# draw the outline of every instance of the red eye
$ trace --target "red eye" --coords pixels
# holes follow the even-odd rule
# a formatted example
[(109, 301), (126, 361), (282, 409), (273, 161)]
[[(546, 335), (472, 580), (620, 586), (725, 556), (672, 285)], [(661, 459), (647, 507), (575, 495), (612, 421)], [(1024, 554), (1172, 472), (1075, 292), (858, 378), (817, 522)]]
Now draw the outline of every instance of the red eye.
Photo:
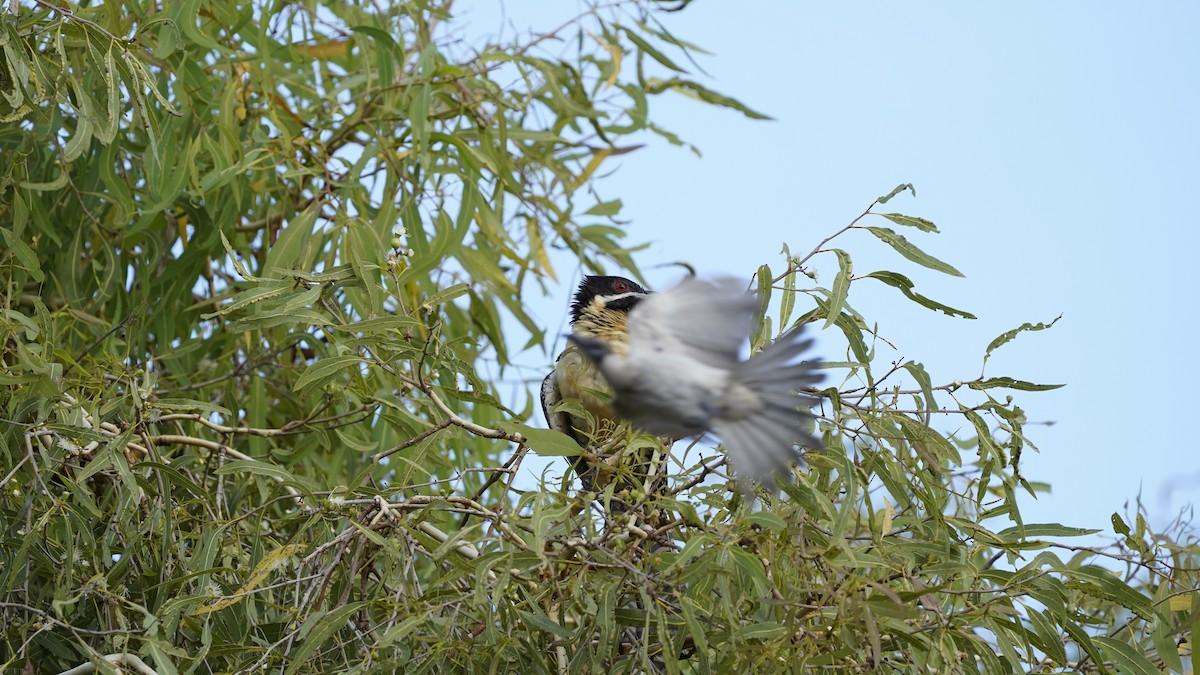
[(620, 293), (627, 292), (629, 289), (629, 285), (624, 281), (616, 281), (613, 286), (614, 290)]

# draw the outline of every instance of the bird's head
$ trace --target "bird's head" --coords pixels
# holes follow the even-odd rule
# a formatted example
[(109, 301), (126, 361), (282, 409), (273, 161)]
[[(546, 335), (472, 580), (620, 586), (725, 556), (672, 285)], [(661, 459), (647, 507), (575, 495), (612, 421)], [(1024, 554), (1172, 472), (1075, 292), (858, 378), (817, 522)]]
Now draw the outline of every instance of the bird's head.
[(585, 337), (596, 338), (615, 344), (623, 343), (629, 313), (649, 292), (634, 281), (619, 276), (585, 276), (574, 297), (571, 307), (572, 333)]

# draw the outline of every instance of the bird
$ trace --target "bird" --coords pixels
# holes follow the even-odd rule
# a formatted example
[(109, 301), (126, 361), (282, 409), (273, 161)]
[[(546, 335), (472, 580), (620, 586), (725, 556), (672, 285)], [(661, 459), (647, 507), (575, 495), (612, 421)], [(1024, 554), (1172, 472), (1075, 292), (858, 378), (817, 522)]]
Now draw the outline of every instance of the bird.
[[(572, 458), (572, 465), (585, 490), (594, 491), (604, 487), (620, 459), (619, 444), (628, 437), (628, 428), (613, 409), (611, 393), (604, 378), (574, 343), (568, 342), (541, 386), (541, 404), (549, 427), (572, 437), (584, 450), (584, 454)], [(582, 278), (570, 306), (571, 335), (601, 344), (614, 353), (624, 353), (626, 349), (626, 322), (631, 311), (650, 294), (644, 287), (626, 277), (591, 275)], [(634, 462), (628, 467), (634, 475), (649, 473), (649, 460)], [(564, 401), (577, 402), (584, 414), (563, 409), (558, 405)], [(663, 439), (669, 446), (670, 439)]]
[(679, 438), (696, 437), (711, 431), (720, 439), (743, 492), (750, 492), (755, 482), (772, 489), (791, 464), (800, 460), (803, 448), (818, 449), (822, 444), (806, 429), (811, 423), (817, 399), (804, 391), (822, 382), (819, 359), (797, 360), (811, 349), (813, 340), (804, 336), (804, 324), (794, 327), (747, 361), (739, 358), (739, 350), (749, 337), (758, 301), (739, 280), (727, 276), (710, 280), (692, 277), (667, 291), (639, 296), (624, 318), (624, 333), (620, 344), (576, 330), (566, 337), (594, 365), (613, 393), (612, 409), (618, 417), (645, 432)]

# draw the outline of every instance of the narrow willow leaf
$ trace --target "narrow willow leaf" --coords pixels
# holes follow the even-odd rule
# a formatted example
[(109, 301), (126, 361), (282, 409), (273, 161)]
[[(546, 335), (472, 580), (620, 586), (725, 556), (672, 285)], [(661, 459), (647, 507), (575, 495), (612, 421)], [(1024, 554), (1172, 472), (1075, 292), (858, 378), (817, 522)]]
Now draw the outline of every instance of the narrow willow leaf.
[[(1174, 673), (1184, 672), (1179, 651), (1172, 634), (1176, 632), (1170, 620), (1163, 620), (1160, 607), (1160, 617), (1155, 628), (1151, 634), (1151, 641), (1163, 662), (1164, 670)], [(1160, 589), (1168, 588), (1168, 584), (1161, 584)]]
[(218, 611), (234, 604), (243, 599), (256, 588), (276, 569), (293, 555), (304, 549), (304, 545), (298, 544), (290, 544), (278, 548), (265, 555), (255, 567), (250, 576), (235, 592), (215, 604), (202, 607), (193, 611), (193, 615), (200, 615)]
[(65, 162), (69, 163), (74, 161), (80, 157), (90, 146), (92, 138), (92, 124), (89, 119), (81, 116), (77, 121), (75, 130), (63, 148), (63, 158)]
[(293, 286), (285, 281), (271, 280), (264, 280), (260, 285), (241, 292), (234, 296), (229, 304), (221, 307), (215, 312), (204, 314), (201, 318), (208, 319), (218, 316), (230, 314), (246, 307), (272, 299), (281, 297), (293, 292)]
[(934, 223), (928, 220), (923, 218), (904, 215), (897, 213), (889, 213), (885, 214), (876, 214), (892, 222), (903, 226), (914, 227), (922, 231), (938, 233), (938, 229)]
[(899, 185), (886, 195), (880, 197), (875, 201), (879, 204), (885, 204), (893, 198), (906, 190), (911, 191), (915, 198), (916, 194), (915, 187), (910, 183), (905, 183)]
[(785, 530), (787, 526), (783, 519), (776, 515), (765, 511), (760, 511), (748, 515), (747, 520), (754, 524), (773, 531), (781, 531)]
[(29, 278), (36, 282), (41, 283), (45, 278), (37, 254), (27, 244), (6, 228), (0, 227), (0, 237), (2, 237), (7, 248), (15, 257), (22, 268), (29, 274)]
[(619, 199), (603, 202), (599, 202), (588, 210), (584, 212), (584, 215), (609, 216), (614, 216), (618, 214), (623, 207), (623, 202)]
[(772, 282), (773, 276), (768, 265), (760, 265), (756, 275), (757, 287), (756, 297), (757, 301), (757, 310), (754, 320), (755, 331), (752, 337), (751, 343), (752, 349), (756, 350), (768, 345), (773, 336), (772, 322), (767, 315), (769, 308), (773, 287)]
[(925, 401), (925, 410), (934, 411), (938, 409), (932, 387), (931, 378), (921, 363), (911, 361), (904, 363), (904, 367), (914, 379), (920, 388)]
[(234, 267), (239, 276), (245, 280), (253, 282), (262, 280), (251, 275), (240, 260), (238, 253), (231, 244), (223, 231), (219, 231), (218, 233), (225, 249), (228, 254), (230, 262)]
[(838, 258), (839, 269), (834, 281), (831, 293), (827, 319), (824, 327), (827, 328), (834, 324), (841, 312), (846, 300), (851, 282), (853, 271), (852, 260), (848, 253), (840, 249), (832, 249)]
[(697, 617), (698, 609), (697, 603), (689, 597), (684, 596), (680, 600), (680, 609), (683, 616), (688, 633), (695, 643), (698, 649), (702, 653), (708, 652), (708, 642), (706, 633)]
[[(307, 672), (311, 667), (309, 657), (337, 632), (346, 628), (347, 623), (351, 616), (357, 612), (368, 603), (364, 601), (349, 603), (325, 614), (318, 613), (313, 616), (320, 616), (318, 621), (302, 626), (302, 636), (298, 643), (296, 651), (290, 654), (291, 661), (284, 675), (294, 675), (301, 672)], [(307, 631), (303, 630), (306, 626)]]
[(673, 71), (686, 74), (688, 72), (679, 66), (654, 46), (631, 29), (625, 26), (619, 27), (633, 43), (638, 47), (639, 51), (648, 55), (661, 65)]
[(963, 277), (964, 275), (952, 266), (926, 253), (910, 242), (903, 236), (888, 228), (870, 227), (864, 228), (886, 243), (908, 260), (923, 266), (952, 276)]
[(1189, 633), (1186, 646), (1190, 651), (1194, 663), (1197, 654), (1200, 654), (1200, 592), (1191, 594), (1192, 603), (1191, 608)]
[(1118, 672), (1123, 674), (1144, 675), (1158, 675), (1161, 671), (1145, 656), (1143, 651), (1119, 639), (1103, 636), (1096, 636), (1093, 641), (1101, 646), (1104, 651), (1110, 656)]
[(1167, 604), (1171, 612), (1184, 612), (1190, 610), (1192, 606), (1194, 597), (1200, 597), (1200, 592), (1195, 592), (1171, 597)]
[(164, 397), (156, 399), (151, 403), (150, 407), (164, 410), (184, 412), (192, 412), (221, 415), (226, 419), (232, 419), (235, 415), (228, 409), (210, 401), (179, 398)]
[(570, 638), (574, 633), (569, 629), (557, 623), (544, 614), (516, 610), (516, 614), (525, 623), (536, 630), (554, 635), (561, 638)]
[(499, 427), (509, 433), (518, 433), (525, 437), (528, 446), (541, 456), (577, 456), (582, 454), (583, 450), (575, 440), (559, 431), (537, 428), (514, 422), (503, 422)]
[(296, 482), (295, 476), (285, 469), (277, 465), (257, 460), (237, 460), (226, 463), (214, 471), (218, 475), (230, 475), (243, 473), (261, 475), (287, 482)]
[(1081, 528), (1065, 526), (1057, 523), (1039, 523), (1035, 524), (1025, 524), (1023, 528), (1011, 527), (996, 533), (1008, 540), (1018, 535), (1025, 538), (1042, 537), (1070, 537), (1085, 536), (1098, 533), (1103, 530)]
[(542, 234), (542, 229), (535, 219), (529, 217), (526, 221), (526, 229), (530, 262), (534, 263), (553, 281), (557, 281), (557, 275), (550, 259)]
[(878, 271), (867, 274), (862, 278), (873, 278), (898, 289), (911, 300), (923, 306), (936, 311), (941, 311), (951, 316), (959, 316), (969, 319), (976, 319), (975, 315), (969, 312), (956, 309), (935, 301), (913, 291), (914, 283), (902, 274), (889, 271)]
[(1121, 535), (1127, 535), (1130, 533), (1130, 529), (1128, 525), (1118, 513), (1114, 512), (1111, 517), (1111, 521), (1115, 532)]
[[(784, 289), (781, 297), (780, 318), (780, 326), (781, 330), (786, 330), (790, 325), (791, 316), (794, 310), (796, 297), (796, 281), (798, 272), (794, 270), (789, 262), (789, 272), (783, 277)], [(790, 259), (790, 255), (785, 244), (784, 249), (785, 256)]]
[(704, 102), (732, 109), (740, 112), (748, 118), (762, 120), (772, 120), (773, 118), (750, 108), (736, 99), (714, 91), (696, 82), (677, 78), (666, 80), (651, 77), (646, 84), (646, 88), (649, 93), (658, 93), (665, 90), (670, 89)]
[[(409, 266), (400, 276), (399, 284), (403, 285), (418, 278), (441, 265), (454, 250), (465, 250), (461, 245), (470, 229), (473, 217), (476, 211), (476, 201), (479, 197), (478, 190), (472, 187), (465, 187), (462, 195), (459, 213), (452, 226), (447, 215), (444, 211), (439, 214), (437, 234), (432, 246), (428, 246), (419, 238), (409, 238), (416, 252), (415, 256), (409, 259)], [(419, 220), (420, 216), (416, 214), (417, 225), (408, 227), (411, 234), (414, 227), (422, 227)]]
[(1005, 388), (1024, 391), (1045, 391), (1057, 389), (1066, 386), (1065, 384), (1039, 384), (1018, 380), (1008, 377), (994, 377), (979, 381), (967, 383), (971, 389), (982, 390), (994, 388)]
[(441, 290), (425, 299), (421, 306), (431, 312), (434, 308), (451, 301), (466, 294), (470, 289), (470, 285), (466, 283), (459, 283)]
[(754, 587), (756, 593), (765, 593), (770, 587), (770, 583), (766, 575), (766, 571), (760, 559), (754, 555), (738, 547), (733, 547), (728, 550), (732, 561), (736, 567)]
[(777, 622), (761, 622), (738, 629), (735, 634), (735, 639), (742, 640), (769, 640), (781, 635), (786, 632), (786, 627)]
[(1053, 665), (1064, 666), (1067, 662), (1067, 657), (1059, 632), (1045, 614), (1033, 608), (1025, 608), (1031, 625), (1042, 643), (1038, 646), (1053, 660)]
[[(1154, 622), (1156, 619), (1151, 602), (1145, 595), (1131, 587), (1109, 570), (1095, 565), (1085, 565), (1075, 568), (1069, 568), (1062, 570), (1077, 579), (1084, 579), (1090, 581), (1099, 587), (1105, 598), (1114, 601), (1133, 612), (1147, 622)], [(1092, 534), (1100, 530), (1092, 530)]]
[(844, 313), (842, 313), (837, 316), (835, 323), (840, 328), (847, 339), (852, 353), (857, 360), (859, 364), (866, 364), (870, 363), (870, 355), (867, 348), (862, 334), (862, 330), (850, 316)]
[(58, 191), (67, 185), (69, 176), (66, 170), (60, 170), (57, 176), (48, 181), (43, 182), (31, 181), (19, 181), (19, 187), (30, 190), (40, 192)]
[(354, 355), (344, 355), (324, 358), (310, 365), (294, 383), (293, 389), (299, 393), (303, 393), (312, 388), (318, 386), (331, 379), (339, 376), (342, 372), (363, 362), (361, 357)]
[(1045, 330), (1051, 327), (1062, 318), (1061, 314), (1049, 323), (1039, 323), (1035, 324), (1027, 323), (1022, 324), (1020, 327), (1007, 331), (996, 338), (986, 348), (984, 360), (985, 365), (993, 351), (1013, 340), (1022, 332), (1030, 331), (1029, 332)]
[(302, 257), (306, 246), (313, 246), (313, 229), (320, 211), (320, 204), (315, 201), (303, 211), (291, 217), (282, 229), (269, 249), (263, 267), (268, 273), (274, 274), (282, 270), (289, 270), (297, 266), (307, 271), (311, 266), (307, 256)]

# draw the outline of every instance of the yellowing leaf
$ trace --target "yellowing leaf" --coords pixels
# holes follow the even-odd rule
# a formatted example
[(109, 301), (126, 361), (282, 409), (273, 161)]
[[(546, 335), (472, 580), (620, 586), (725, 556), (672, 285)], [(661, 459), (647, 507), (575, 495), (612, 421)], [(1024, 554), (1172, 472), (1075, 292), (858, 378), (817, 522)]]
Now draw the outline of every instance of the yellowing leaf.
[(318, 59), (323, 59), (340, 58), (348, 56), (349, 52), (349, 43), (346, 41), (334, 41), (307, 45), (295, 45), (294, 47), (301, 53), (311, 58)]
[(294, 544), (284, 546), (267, 554), (254, 569), (249, 579), (231, 595), (224, 598), (214, 604), (198, 608), (192, 614), (201, 615), (218, 611), (234, 604), (242, 599), (261, 584), (270, 574), (275, 569), (294, 553), (304, 548), (302, 544)]

